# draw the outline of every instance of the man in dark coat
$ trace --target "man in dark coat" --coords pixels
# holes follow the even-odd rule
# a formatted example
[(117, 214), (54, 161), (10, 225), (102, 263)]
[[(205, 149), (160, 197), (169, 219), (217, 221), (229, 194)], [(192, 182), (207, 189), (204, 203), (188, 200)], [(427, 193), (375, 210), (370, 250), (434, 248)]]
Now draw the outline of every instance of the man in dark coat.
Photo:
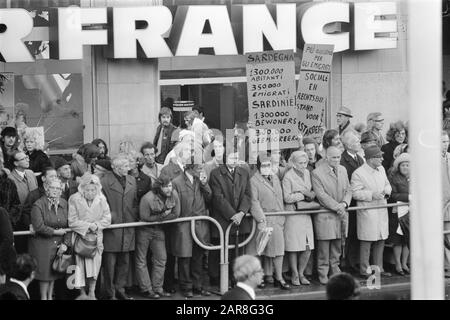
[[(354, 171), (362, 165), (364, 164), (364, 160), (358, 153), (361, 149), (360, 139), (358, 137), (354, 132), (350, 131), (345, 133), (342, 137), (342, 140), (345, 150), (342, 154), (340, 164), (346, 168), (349, 180), (351, 182), (351, 177)], [(353, 270), (348, 271), (358, 272), (359, 270), (358, 263), (359, 265), (359, 242), (357, 236), (357, 230), (356, 211), (349, 211), (348, 234), (344, 250), (345, 262), (346, 267)], [(356, 206), (356, 200), (351, 200), (350, 207)]]
[(161, 108), (158, 118), (159, 117), (160, 125), (157, 127), (156, 134), (154, 138), (153, 143), (156, 147), (157, 152), (156, 157), (156, 163), (163, 164), (167, 155), (173, 148), (176, 140), (172, 141), (172, 135), (176, 128), (172, 123), (172, 113), (170, 109), (166, 107)]
[(4, 208), (0, 207), (0, 266), (7, 276), (11, 276), (11, 274), (14, 268), (14, 262), (16, 258), (16, 252), (14, 246), (14, 242), (13, 229), (7, 212)]
[(30, 296), (27, 288), (34, 278), (36, 267), (37, 269), (36, 261), (28, 254), (23, 254), (16, 257), (14, 264), (14, 270), (12, 276), (4, 285), (0, 286), (0, 300), (30, 300)]
[[(225, 165), (222, 165), (212, 171), (210, 177), (210, 185), (213, 193), (212, 208), (211, 216), (217, 220), (225, 232), (230, 223), (235, 223), (230, 232), (230, 243), (235, 244), (237, 240), (241, 241), (247, 237), (251, 230), (251, 220), (243, 217), (249, 212), (251, 205), (251, 194), (250, 177), (248, 171), (238, 166), (239, 156), (239, 152), (224, 155)], [(209, 258), (209, 273), (212, 285), (217, 285), (219, 278), (219, 251), (211, 251)], [(219, 244), (219, 234), (215, 227), (211, 231), (212, 243), (216, 245)], [(230, 262), (235, 258), (234, 250), (230, 250)], [(239, 229), (239, 239), (236, 239), (236, 233)]]
[[(194, 294), (208, 296), (211, 294), (202, 288), (204, 274), (203, 269), (203, 257), (206, 251), (196, 244), (193, 239), (191, 233), (191, 222), (184, 223), (178, 223), (173, 226), (172, 241), (172, 254), (178, 258), (178, 268), (180, 287), (186, 297), (191, 298)], [(211, 199), (212, 195), (210, 187), (207, 182), (206, 173), (200, 174), (200, 169), (197, 165), (191, 164), (186, 164), (184, 174), (178, 176), (172, 182), (174, 190), (176, 190), (179, 196), (181, 213), (179, 217), (205, 216), (209, 215), (206, 205)], [(205, 244), (209, 244), (209, 225), (203, 221), (196, 221), (195, 230), (200, 241)]]
[(248, 255), (244, 255), (237, 258), (234, 263), (233, 270), (234, 278), (236, 279), (237, 283), (235, 287), (227, 292), (222, 296), (221, 300), (255, 300), (255, 290), (258, 285), (262, 283), (264, 272), (261, 266), (259, 259), (253, 256)]
[[(104, 286), (106, 298), (125, 300), (131, 299), (125, 292), (124, 288), (127, 283), (127, 277), (130, 265), (129, 257), (129, 253), (135, 250), (135, 233), (134, 228), (118, 228), (104, 231), (104, 249), (102, 265), (104, 273)], [(135, 178), (127, 174), (130, 168), (128, 156), (120, 155), (113, 159), (112, 164), (113, 171), (105, 174), (101, 179), (102, 189), (106, 197), (111, 210), (112, 224), (127, 223), (138, 221), (137, 187)]]
[[(175, 157), (170, 160), (169, 164), (164, 167), (161, 171), (160, 176), (168, 176), (170, 180), (174, 181), (173, 180), (184, 173), (185, 165), (191, 157), (191, 146), (186, 143), (178, 143), (174, 149), (175, 153)], [(166, 268), (164, 276), (164, 290), (170, 293), (175, 293), (175, 281), (174, 277), (175, 267), (175, 258), (172, 252), (171, 235), (173, 228), (173, 224), (169, 224), (164, 226), (166, 246), (167, 256)]]

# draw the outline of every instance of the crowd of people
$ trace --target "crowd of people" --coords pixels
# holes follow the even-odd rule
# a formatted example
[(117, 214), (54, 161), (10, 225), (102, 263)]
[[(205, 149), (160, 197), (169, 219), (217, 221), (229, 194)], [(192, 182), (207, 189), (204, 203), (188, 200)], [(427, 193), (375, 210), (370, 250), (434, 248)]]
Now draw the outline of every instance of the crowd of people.
[[(174, 127), (171, 109), (163, 107), (159, 114), (159, 125), (154, 138), (137, 148), (132, 141), (121, 142), (118, 154), (110, 157), (106, 141), (98, 139), (81, 146), (70, 162), (59, 156), (50, 158), (37, 147), (34, 137), (25, 135), (24, 150), (20, 149), (16, 127), (6, 127), (1, 133), (2, 160), (0, 164), (1, 268), (8, 277), (13, 278), (17, 254), (29, 254), (37, 264), (32, 276), (39, 282), (38, 295), (43, 300), (75, 298), (63, 288), (69, 275), (67, 265), (74, 265), (76, 272), (72, 282), (78, 299), (130, 299), (130, 288), (135, 288), (141, 296), (152, 299), (171, 296), (178, 288), (185, 297), (210, 296), (209, 287), (219, 285), (219, 251), (206, 251), (192, 238), (190, 222), (155, 224), (143, 227), (107, 228), (111, 225), (135, 222), (162, 222), (184, 217), (209, 216), (216, 219), (224, 231), (231, 223), (230, 244), (240, 243), (250, 235), (253, 218), (257, 226), (256, 236), (241, 250), (229, 250), (230, 263), (244, 253), (258, 257), (261, 264), (259, 287), (273, 285), (285, 290), (309, 284), (315, 279), (325, 286), (331, 276), (346, 271), (364, 278), (371, 276), (370, 266), (378, 265), (382, 276), (388, 277), (392, 274), (385, 271), (384, 251), (386, 242), (392, 243), (396, 274), (409, 274), (409, 207), (366, 209), (347, 211), (349, 207), (370, 207), (409, 201), (409, 178), (408, 127), (401, 121), (391, 124), (385, 137), (382, 133), (384, 120), (380, 112), (368, 114), (366, 125), (351, 123), (352, 111), (344, 107), (337, 114), (337, 127), (324, 132), (321, 140), (299, 137), (299, 147), (294, 149), (258, 152), (256, 164), (249, 161), (249, 152), (239, 152), (239, 146), (249, 145), (248, 138), (238, 129), (229, 142), (208, 128), (201, 113), (196, 110), (186, 113), (184, 128)], [(218, 230), (203, 219), (195, 222), (196, 237), (205, 245), (218, 245), (220, 241)], [(443, 132), (443, 158), (446, 162), (447, 178), (450, 165), (448, 153), (448, 133)], [(2, 236), (13, 231), (31, 230), (33, 234), (27, 237)], [(272, 234), (264, 247), (259, 249), (261, 235), (270, 229)], [(267, 212), (300, 211), (297, 215), (267, 215)], [(301, 214), (302, 210), (328, 209), (327, 213)], [(447, 266), (450, 273), (450, 254), (446, 251)]]

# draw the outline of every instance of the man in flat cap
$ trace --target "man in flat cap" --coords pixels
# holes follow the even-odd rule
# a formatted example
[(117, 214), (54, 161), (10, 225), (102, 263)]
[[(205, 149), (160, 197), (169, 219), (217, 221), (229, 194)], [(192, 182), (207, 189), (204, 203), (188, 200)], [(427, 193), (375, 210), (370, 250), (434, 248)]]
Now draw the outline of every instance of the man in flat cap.
[(376, 137), (376, 142), (377, 146), (381, 149), (381, 148), (385, 143), (386, 145), (386, 141), (382, 134), (382, 130), (384, 123), (384, 118), (382, 117), (382, 113), (378, 112), (373, 112), (368, 115), (367, 120), (367, 131), (373, 133)]
[[(372, 249), (373, 255), (373, 264), (379, 267), (382, 276), (391, 276), (390, 273), (384, 272), (383, 265), (383, 260), (384, 244), (389, 234), (389, 225), (388, 212), (387, 208), (382, 208), (378, 209), (366, 209), (357, 211), (357, 236), (360, 243), (360, 275), (364, 277), (370, 276), (372, 272), (369, 262), (370, 255)], [(357, 207), (379, 206), (386, 205), (392, 189), (382, 165), (382, 152), (378, 146), (370, 146), (364, 150), (366, 162), (362, 166), (355, 170), (352, 176), (351, 182), (353, 197), (357, 202)]]
[(337, 113), (336, 115), (336, 119), (338, 126), (337, 130), (341, 136), (346, 132), (352, 130), (353, 130), (353, 126), (350, 124), (350, 120), (353, 116), (351, 111), (350, 109), (343, 106)]
[(346, 236), (347, 229), (348, 215), (346, 211), (350, 203), (352, 197), (352, 193), (346, 169), (340, 164), (341, 156), (341, 152), (336, 146), (330, 146), (326, 151), (326, 162), (315, 169), (312, 173), (312, 183), (313, 189), (321, 205), (332, 212), (320, 213), (314, 215), (314, 232), (317, 243), (317, 266), (320, 284), (326, 285), (328, 281), (328, 274), (334, 275), (341, 272), (339, 266), (343, 240)]

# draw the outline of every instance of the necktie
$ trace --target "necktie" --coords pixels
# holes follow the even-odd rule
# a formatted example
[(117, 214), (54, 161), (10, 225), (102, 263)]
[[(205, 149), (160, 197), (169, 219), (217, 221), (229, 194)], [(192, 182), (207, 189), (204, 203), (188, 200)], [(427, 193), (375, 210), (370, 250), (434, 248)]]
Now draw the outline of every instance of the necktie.
[(332, 168), (333, 171), (337, 178), (337, 168), (333, 167), (335, 168)]
[(30, 191), (30, 189), (28, 181), (26, 174), (23, 176), (23, 180), (27, 186), (28, 191)]

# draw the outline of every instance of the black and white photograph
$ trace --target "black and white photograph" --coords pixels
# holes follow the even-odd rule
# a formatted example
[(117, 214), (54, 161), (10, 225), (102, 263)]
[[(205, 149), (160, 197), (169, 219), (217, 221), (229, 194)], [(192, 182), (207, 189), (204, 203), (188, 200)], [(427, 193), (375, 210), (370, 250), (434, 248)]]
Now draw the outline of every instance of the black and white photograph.
[(302, 300), (450, 300), (450, 0), (0, 0), (0, 287), (1, 306), (13, 300), (107, 300), (146, 301), (168, 316), (208, 318), (227, 316), (279, 317), (295, 309), (295, 304), (283, 309), (279, 303)]

